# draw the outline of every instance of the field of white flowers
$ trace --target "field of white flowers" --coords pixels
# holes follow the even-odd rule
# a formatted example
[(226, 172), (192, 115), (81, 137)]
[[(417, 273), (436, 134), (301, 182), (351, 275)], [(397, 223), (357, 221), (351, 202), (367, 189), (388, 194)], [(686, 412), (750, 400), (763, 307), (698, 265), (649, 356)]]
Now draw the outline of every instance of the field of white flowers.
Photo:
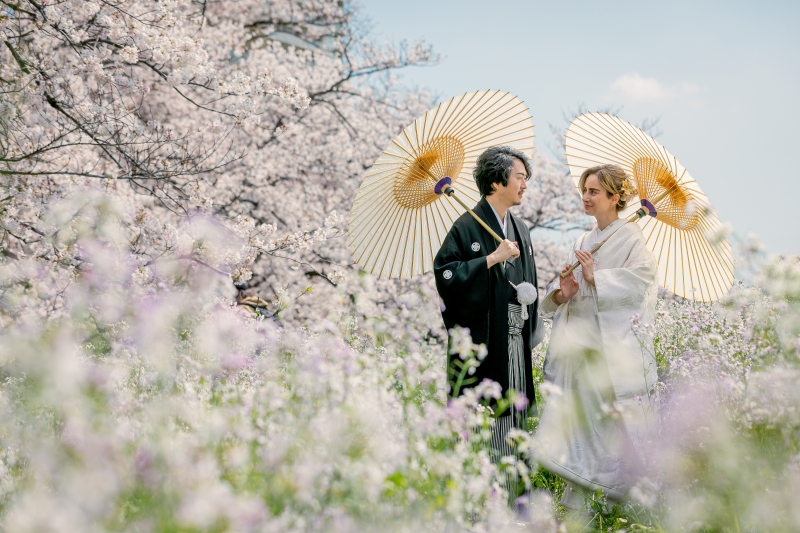
[[(492, 419), (483, 402), (497, 398), (499, 388), (489, 383), (455, 400), (447, 400), (442, 323), (432, 279), (380, 280), (357, 271), (343, 237), (347, 213), (365, 172), (397, 133), (436, 102), (428, 92), (405, 87), (395, 75), (399, 68), (436, 64), (438, 56), (425, 42), (378, 43), (351, 0), (162, 0), (0, 0), (0, 344), (0, 530), (10, 532), (132, 532), (593, 531), (798, 531), (800, 479), (800, 266), (796, 257), (751, 263), (756, 288), (737, 286), (726, 300), (710, 306), (664, 298), (655, 324), (636, 324), (656, 339), (660, 374), (660, 431), (649, 447), (650, 475), (635, 487), (626, 506), (608, 506), (600, 496), (588, 503), (590, 513), (567, 515), (556, 505), (564, 484), (532, 464), (507, 458), (496, 468), (483, 444)], [(535, 151), (531, 189), (518, 213), (532, 231), (586, 228), (565, 167)], [(553, 241), (534, 242), (541, 280), (554, 275), (564, 251)], [(520, 476), (525, 493), (519, 513), (509, 511), (504, 477)], [(467, 368), (480, 362), (481, 350), (464, 335), (454, 346)], [(530, 434), (515, 435), (522, 453), (530, 449)], [(540, 372), (546, 342), (534, 352)]]
[[(139, 265), (121, 241), (113, 207), (100, 196), (84, 199), (79, 216), (51, 217), (54, 250), (69, 250), (81, 263), (65, 266), (61, 278), (32, 258), (5, 261), (2, 266), (2, 334), (0, 338), (0, 518), (4, 532), (181, 531), (250, 532), (321, 531), (797, 531), (800, 525), (796, 496), (800, 487), (800, 335), (800, 263), (793, 257), (755, 266), (758, 288), (736, 287), (725, 301), (712, 305), (662, 299), (655, 325), (638, 324), (655, 335), (661, 375), (661, 430), (650, 455), (652, 474), (633, 490), (631, 503), (613, 508), (597, 498), (583, 522), (555, 507), (562, 485), (548, 473), (510, 462), (498, 473), (476, 435), (491, 422), (480, 400), (498, 394), (491, 385), (449, 402), (446, 397), (442, 346), (378, 333), (348, 317), (295, 328), (236, 308), (229, 279), (191, 261), (170, 260), (152, 265), (147, 283), (135, 282)], [(529, 502), (515, 516), (508, 509), (500, 477), (519, 474), (531, 488)], [(225, 247), (225, 239), (210, 230), (194, 246)], [(465, 358), (475, 357), (477, 348), (466, 342), (457, 346)], [(534, 354), (541, 364), (544, 344)]]

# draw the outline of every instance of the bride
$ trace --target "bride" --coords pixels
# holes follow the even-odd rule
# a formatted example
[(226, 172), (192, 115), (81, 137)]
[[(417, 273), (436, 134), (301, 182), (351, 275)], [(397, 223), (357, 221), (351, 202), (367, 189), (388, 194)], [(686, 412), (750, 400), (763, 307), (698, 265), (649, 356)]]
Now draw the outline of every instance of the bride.
[[(570, 254), (580, 262), (580, 271), (552, 282), (540, 306), (541, 317), (553, 319), (552, 335), (544, 364), (545, 389), (551, 390), (536, 433), (534, 454), (540, 465), (564, 479), (568, 484), (560, 502), (564, 507), (575, 509), (582, 507), (586, 493), (600, 491), (613, 501), (621, 501), (643, 471), (645, 437), (652, 431), (655, 418), (657, 372), (652, 341), (633, 331), (632, 319), (637, 316), (645, 323), (653, 321), (657, 294), (657, 265), (654, 255), (646, 247), (642, 232), (638, 225), (619, 218), (619, 213), (637, 192), (622, 168), (611, 165), (589, 168), (581, 176), (580, 183), (585, 213), (595, 218), (596, 226), (576, 241)], [(593, 255), (589, 250), (610, 235), (610, 239)]]

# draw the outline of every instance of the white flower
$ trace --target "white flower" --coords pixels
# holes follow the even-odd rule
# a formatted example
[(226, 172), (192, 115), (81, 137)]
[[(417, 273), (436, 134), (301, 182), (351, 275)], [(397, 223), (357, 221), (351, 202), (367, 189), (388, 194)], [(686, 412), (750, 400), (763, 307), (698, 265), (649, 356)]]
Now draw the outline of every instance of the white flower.
[(660, 490), (658, 484), (654, 481), (646, 477), (640, 479), (634, 487), (630, 491), (630, 497), (644, 507), (649, 508), (653, 507), (657, 501), (657, 498)]
[(347, 275), (343, 272), (338, 270), (334, 270), (328, 275), (328, 279), (335, 285), (339, 285), (345, 281)]
[(731, 225), (727, 223), (722, 223), (711, 229), (706, 234), (706, 239), (715, 247), (721, 246), (723, 242), (725, 242), (733, 229)]
[(139, 59), (139, 54), (138, 49), (134, 46), (125, 46), (120, 53), (123, 60), (127, 63), (137, 63)]
[(332, 211), (329, 216), (325, 219), (324, 223), (324, 227), (332, 228), (339, 224), (341, 220), (336, 211)]

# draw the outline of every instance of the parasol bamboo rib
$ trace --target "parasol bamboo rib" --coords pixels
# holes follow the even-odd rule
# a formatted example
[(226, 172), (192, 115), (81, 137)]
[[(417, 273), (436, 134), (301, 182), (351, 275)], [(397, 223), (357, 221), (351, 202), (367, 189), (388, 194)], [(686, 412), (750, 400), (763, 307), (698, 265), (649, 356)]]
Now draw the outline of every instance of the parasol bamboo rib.
[(491, 236), (499, 242), (502, 243), (503, 239), (498, 236), (497, 233), (492, 230), (491, 227), (478, 217), (476, 213), (464, 203), (461, 199), (454, 195), (455, 191), (450, 186), (443, 193), (456, 200), (464, 209), (468, 211), (481, 226), (489, 232)]
[[(356, 261), (367, 272), (392, 278), (412, 277), (431, 270), (435, 256), (449, 229), (460, 215), (479, 200), (480, 194), (472, 176), (472, 171), (482, 150), (497, 145), (508, 145), (530, 156), (533, 146), (533, 124), (526, 106), (518, 99), (506, 93), (491, 90), (468, 93), (453, 98), (434, 107), (401, 132), (381, 154), (367, 173), (354, 199), (348, 231), (348, 244)], [(442, 194), (441, 187), (432, 187), (446, 176), (451, 179), (453, 194)], [(495, 240), (503, 240), (501, 235), (492, 234)]]
[[(654, 213), (644, 221), (640, 216), (637, 222), (643, 233), (645, 246), (654, 253), (658, 266), (657, 277), (659, 284), (686, 298), (712, 302), (722, 297), (732, 284), (734, 273), (730, 244), (725, 240), (711, 243), (709, 239), (718, 229), (721, 224), (705, 194), (688, 172), (666, 148), (638, 128), (611, 115), (599, 113), (587, 113), (576, 118), (571, 124), (566, 135), (566, 154), (571, 175), (577, 186), (580, 175), (589, 167), (610, 164), (620, 166), (639, 190), (640, 199), (658, 198), (664, 190), (674, 187), (671, 193), (659, 203)], [(631, 204), (624, 213), (630, 218), (640, 208)]]
[[(449, 197), (455, 199), (488, 233), (501, 244), (504, 240), (498, 236), (497, 233), (492, 230), (490, 226), (477, 216), (477, 214), (460, 199), (455, 195), (455, 191), (452, 187), (448, 186), (442, 192)], [(426, 169), (422, 168), (422, 170), (432, 178), (440, 181)]]

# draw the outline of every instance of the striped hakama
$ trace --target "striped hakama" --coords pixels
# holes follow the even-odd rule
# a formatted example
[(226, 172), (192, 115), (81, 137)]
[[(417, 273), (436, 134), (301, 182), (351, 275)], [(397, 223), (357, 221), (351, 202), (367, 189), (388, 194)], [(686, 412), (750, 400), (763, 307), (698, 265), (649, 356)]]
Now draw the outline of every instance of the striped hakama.
[[(526, 396), (524, 346), (521, 333), (524, 323), (522, 307), (518, 304), (508, 303), (509, 331), (508, 358), (509, 389), (516, 390), (519, 395)], [(524, 458), (507, 442), (507, 435), (511, 429), (527, 430), (527, 408), (519, 411), (512, 406), (509, 413), (496, 419), (491, 432), (491, 441), (487, 444), (491, 451), (491, 456), (494, 463), (499, 464), (503, 456), (514, 456), (518, 461)], [(508, 476), (505, 482), (505, 488), (509, 494), (509, 499), (512, 505), (518, 496), (519, 480)]]

